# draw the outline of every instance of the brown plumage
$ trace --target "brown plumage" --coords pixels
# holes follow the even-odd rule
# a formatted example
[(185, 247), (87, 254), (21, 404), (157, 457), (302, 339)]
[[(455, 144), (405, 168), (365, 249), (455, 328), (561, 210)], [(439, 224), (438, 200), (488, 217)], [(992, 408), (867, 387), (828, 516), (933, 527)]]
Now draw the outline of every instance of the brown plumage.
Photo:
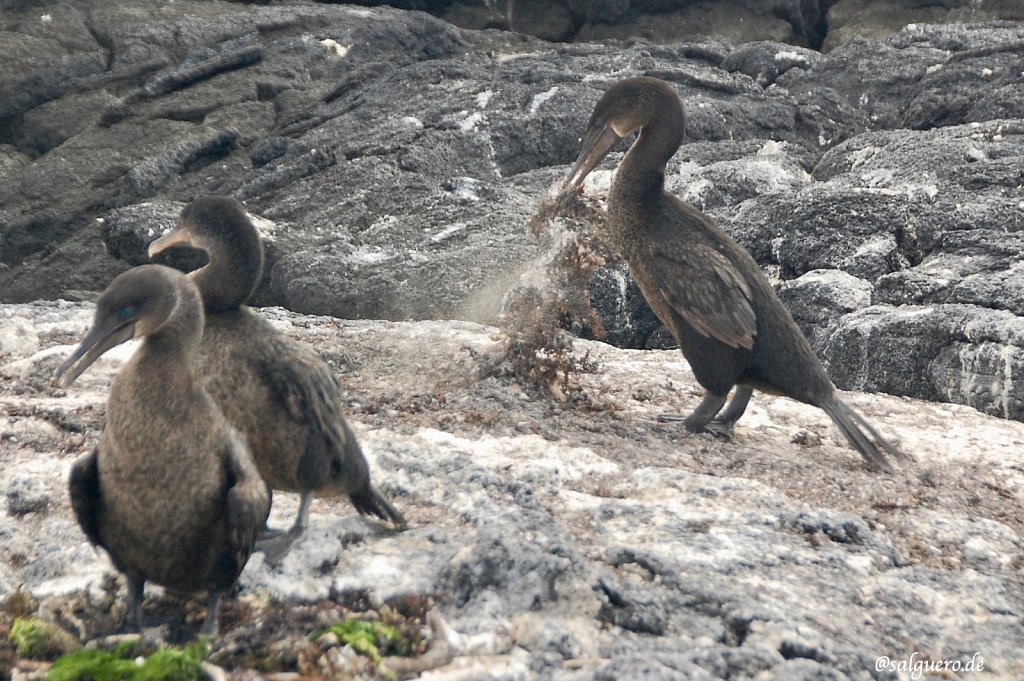
[(313, 350), (275, 330), (267, 321), (244, 305), (260, 280), (263, 263), (263, 247), (259, 236), (241, 205), (232, 198), (215, 196), (197, 199), (185, 207), (175, 230), (149, 245), (150, 258), (173, 245), (187, 245), (208, 251), (209, 264), (189, 275), (199, 289), (206, 307), (206, 329), (195, 363), (204, 386), (233, 425), (246, 434), (258, 469), (272, 489), (301, 493), (300, 509), (292, 528), (278, 537), (268, 530), (268, 537), (257, 544), (271, 563), (280, 560), (305, 531), (312, 496), (348, 495), (357, 511), (387, 520), (399, 527), (405, 527), (405, 519), (371, 484), (367, 463), (354, 434), (342, 413), (343, 393), (331, 369)]
[(228, 424), (207, 393), (195, 381), (190, 367), (203, 329), (203, 312), (198, 290), (180, 272), (163, 266), (147, 265), (127, 271), (116, 278), (98, 300), (92, 329), (55, 377), (60, 386), (68, 386), (107, 350), (136, 336), (144, 341), (113, 382), (107, 403), (106, 422), (98, 447), (74, 462), (69, 481), (71, 503), (77, 519), (90, 541), (104, 548), (128, 582), (128, 618), (132, 625), (140, 626), (140, 605), (146, 580), (183, 592), (208, 591), (211, 600), (201, 634), (215, 635), (220, 596), (233, 585), (248, 558), (270, 508), (269, 492), (259, 475), (240, 434)]
[[(685, 114), (678, 94), (668, 83), (654, 78), (636, 77), (616, 82), (595, 106), (578, 160), (566, 180), (565, 188), (578, 191), (589, 174), (620, 139), (639, 129), (639, 135), (619, 165), (608, 198), (608, 224), (611, 235), (650, 306), (675, 337), (706, 394), (699, 407), (683, 421), (688, 430), (728, 434), (745, 409), (753, 389), (786, 396), (823, 409), (872, 468), (892, 471), (885, 455), (905, 456), (840, 399), (819, 360), (752, 257), (705, 215), (664, 190), (664, 166), (681, 145)], [(737, 387), (732, 401), (721, 411), (733, 386)]]

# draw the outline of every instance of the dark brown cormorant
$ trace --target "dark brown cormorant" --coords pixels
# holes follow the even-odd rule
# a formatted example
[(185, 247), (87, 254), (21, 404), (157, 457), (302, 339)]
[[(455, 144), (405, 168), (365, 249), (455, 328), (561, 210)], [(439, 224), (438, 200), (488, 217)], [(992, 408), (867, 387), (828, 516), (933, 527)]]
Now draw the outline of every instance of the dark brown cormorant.
[[(638, 129), (640, 133), (619, 165), (607, 199), (609, 232), (649, 305), (676, 338), (699, 383), (707, 390), (703, 401), (684, 421), (687, 430), (728, 434), (745, 409), (753, 389), (788, 397), (823, 409), (872, 468), (892, 471), (885, 455), (905, 456), (837, 396), (834, 386), (810, 346), (752, 257), (708, 217), (664, 190), (664, 166), (680, 146), (685, 128), (682, 100), (667, 82), (647, 77), (635, 77), (616, 82), (599, 101), (591, 117), (578, 160), (566, 180), (566, 189), (579, 190), (588, 175), (620, 140)], [(729, 392), (735, 386), (735, 395), (723, 411)]]
[(354, 434), (343, 415), (343, 393), (330, 367), (314, 351), (277, 331), (271, 324), (244, 305), (260, 281), (263, 264), (263, 242), (242, 206), (232, 198), (213, 196), (194, 200), (184, 208), (175, 230), (150, 244), (148, 251), (151, 258), (171, 246), (184, 245), (206, 250), (210, 263), (189, 275), (200, 291), (206, 308), (206, 325), (196, 364), (200, 380), (231, 423), (246, 435), (258, 469), (272, 489), (301, 493), (299, 512), (292, 527), (283, 534), (268, 530), (257, 546), (271, 563), (279, 561), (305, 532), (312, 496), (348, 495), (359, 514), (373, 514), (403, 529), (407, 521), (371, 484), (367, 463)]
[(190, 367), (203, 330), (203, 310), (198, 290), (181, 272), (155, 264), (129, 270), (116, 278), (98, 300), (92, 328), (75, 352), (58, 370), (55, 380), (65, 388), (107, 350), (132, 338), (141, 336), (143, 343), (113, 381), (106, 407), (106, 423), (97, 448), (75, 461), (69, 479), (70, 500), (77, 520), (91, 542), (103, 547), (128, 581), (128, 622), (135, 627), (142, 625), (140, 608), (146, 580), (180, 591), (208, 591), (207, 616), (200, 633), (215, 635), (221, 595), (233, 585), (248, 558), (269, 511), (270, 497), (240, 434), (228, 424), (207, 393), (195, 381)]

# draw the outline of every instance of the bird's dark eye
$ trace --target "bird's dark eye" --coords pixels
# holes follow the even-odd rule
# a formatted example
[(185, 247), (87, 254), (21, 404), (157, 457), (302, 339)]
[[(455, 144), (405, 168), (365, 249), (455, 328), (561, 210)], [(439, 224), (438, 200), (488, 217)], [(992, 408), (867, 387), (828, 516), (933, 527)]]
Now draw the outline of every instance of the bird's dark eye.
[(135, 305), (126, 305), (119, 310), (119, 316), (124, 320), (128, 320), (135, 314), (136, 310)]

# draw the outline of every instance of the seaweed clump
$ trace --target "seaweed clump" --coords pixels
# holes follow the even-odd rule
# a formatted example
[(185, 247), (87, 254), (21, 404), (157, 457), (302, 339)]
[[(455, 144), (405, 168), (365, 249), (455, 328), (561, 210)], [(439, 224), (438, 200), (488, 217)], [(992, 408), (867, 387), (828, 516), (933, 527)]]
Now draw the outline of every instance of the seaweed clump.
[[(389, 661), (402, 660), (422, 651), (424, 644), (417, 631), (409, 631), (408, 621), (395, 621), (398, 626), (375, 620), (345, 619), (330, 626), (316, 629), (308, 637), (319, 650), (300, 659), (299, 670), (308, 675), (324, 674), (330, 678), (364, 678), (369, 674), (389, 680), (397, 679), (397, 674), (387, 666)], [(360, 663), (360, 659), (373, 661), (372, 669), (367, 668), (368, 661)], [(389, 609), (385, 608), (384, 615), (390, 615)]]
[(542, 200), (529, 223), (530, 232), (539, 245), (539, 256), (521, 276), (519, 284), (505, 295), (500, 323), (505, 337), (505, 354), (491, 374), (516, 379), (527, 389), (564, 402), (580, 397), (580, 390), (571, 380), (572, 373), (593, 370), (594, 366), (586, 357), (580, 358), (573, 353), (573, 336), (586, 335), (599, 339), (605, 336), (601, 319), (590, 300), (588, 285), (597, 270), (616, 257), (607, 248), (603, 232), (606, 216), (598, 203), (560, 185)]
[(404, 656), (409, 655), (409, 646), (405, 638), (396, 627), (373, 621), (349, 619), (324, 629), (320, 629), (310, 634), (310, 638), (315, 641), (328, 633), (335, 635), (341, 644), (350, 645), (358, 653), (369, 657), (379, 665), (385, 654)]

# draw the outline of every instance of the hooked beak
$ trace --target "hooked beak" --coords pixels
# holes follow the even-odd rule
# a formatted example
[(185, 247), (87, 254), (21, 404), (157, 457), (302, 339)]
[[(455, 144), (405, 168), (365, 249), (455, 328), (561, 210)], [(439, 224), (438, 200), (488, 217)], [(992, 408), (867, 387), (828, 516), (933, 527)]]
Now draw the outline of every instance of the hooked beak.
[(590, 127), (584, 139), (581, 151), (574, 166), (565, 181), (566, 185), (572, 189), (576, 190), (580, 188), (586, 178), (590, 173), (622, 138), (616, 132), (610, 124), (600, 127)]
[(190, 230), (185, 226), (179, 225), (170, 232), (163, 236), (151, 242), (148, 247), (147, 254), (150, 259), (161, 252), (173, 246), (188, 246), (193, 247), (192, 236)]
[(58, 368), (53, 380), (60, 388), (66, 388), (72, 383), (93, 363), (108, 350), (133, 338), (135, 329), (135, 318), (124, 322), (111, 318), (95, 323), (73, 354)]

